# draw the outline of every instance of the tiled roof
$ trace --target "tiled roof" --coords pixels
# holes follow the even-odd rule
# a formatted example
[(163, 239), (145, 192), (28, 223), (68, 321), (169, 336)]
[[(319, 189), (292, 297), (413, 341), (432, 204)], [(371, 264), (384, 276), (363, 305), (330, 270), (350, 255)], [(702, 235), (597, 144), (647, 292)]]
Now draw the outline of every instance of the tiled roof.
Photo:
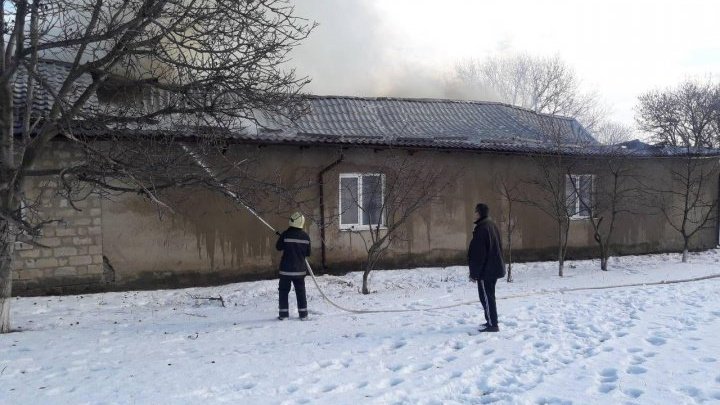
[[(70, 71), (70, 65), (64, 62), (45, 60), (39, 60), (36, 66), (36, 76), (33, 82), (33, 113), (39, 116), (43, 116), (50, 112), (55, 99), (54, 95), (59, 91)], [(13, 98), (17, 129), (21, 113), (24, 115), (28, 91), (28, 75), (26, 69), (21, 66), (16, 72), (13, 89)], [(90, 74), (84, 74), (75, 80), (65, 101), (69, 104), (77, 100), (85, 89), (86, 89), (94, 82)], [(98, 107), (97, 95), (93, 93), (85, 104), (84, 111), (92, 110)], [(41, 78), (42, 84), (37, 80)]]
[(720, 149), (693, 147), (689, 147), (666, 145), (652, 145), (636, 139), (631, 141), (624, 142), (614, 146), (625, 153), (640, 157), (644, 156), (653, 157), (690, 155), (691, 156), (720, 156)]
[[(373, 98), (334, 96), (303, 96), (307, 113), (292, 122), (267, 116), (259, 117), (260, 124), (256, 129), (249, 121), (237, 124), (253, 130), (226, 133), (228, 137), (247, 142), (317, 145), (360, 145), (385, 147), (431, 148), (457, 150), (476, 150), (513, 153), (525, 153), (558, 152), (575, 155), (600, 156), (619, 152), (636, 156), (675, 156), (687, 154), (688, 149), (631, 144), (618, 147), (600, 145), (575, 119), (538, 113), (522, 108), (500, 103), (490, 102), (397, 98)], [(45, 86), (35, 84), (34, 113), (40, 115), (48, 113), (54, 100), (52, 94), (58, 92), (71, 67), (65, 62), (42, 60), (37, 64), (37, 74), (43, 78)], [(127, 127), (110, 128), (94, 121), (78, 122), (77, 129), (89, 135), (120, 134), (131, 137), (146, 136), (161, 131), (189, 137), (202, 136), (200, 129), (188, 132), (188, 126), (168, 117), (154, 125), (144, 126), (143, 130)], [(17, 129), (26, 101), (28, 82), (27, 72), (20, 68), (16, 75), (13, 91)], [(85, 74), (76, 80), (67, 101), (72, 103), (93, 81), (91, 75)], [(87, 102), (84, 111), (102, 109), (94, 93)], [(691, 155), (720, 155), (720, 150), (694, 149), (689, 151)]]
[(273, 143), (328, 144), (471, 150), (524, 154), (541, 153), (558, 153), (580, 156), (598, 156), (619, 155), (643, 157), (668, 157), (685, 155), (700, 156), (719, 156), (719, 149), (660, 147), (645, 144), (641, 149), (634, 144), (601, 145), (575, 119), (559, 116), (538, 113), (522, 108), (500, 103), (428, 99), (345, 97), (337, 96), (307, 96), (307, 114), (292, 122), (267, 120), (262, 122), (265, 128), (239, 137), (251, 141)]
[(325, 143), (337, 142), (342, 143), (412, 146), (427, 146), (468, 149), (538, 147), (546, 148), (551, 144), (570, 148), (582, 146), (597, 145), (597, 141), (574, 119), (535, 113), (525, 109), (498, 103), (425, 99), (337, 97), (308, 96), (307, 100), (307, 114), (292, 122), (271, 122), (256, 135), (264, 139), (272, 138), (278, 141), (297, 141)]

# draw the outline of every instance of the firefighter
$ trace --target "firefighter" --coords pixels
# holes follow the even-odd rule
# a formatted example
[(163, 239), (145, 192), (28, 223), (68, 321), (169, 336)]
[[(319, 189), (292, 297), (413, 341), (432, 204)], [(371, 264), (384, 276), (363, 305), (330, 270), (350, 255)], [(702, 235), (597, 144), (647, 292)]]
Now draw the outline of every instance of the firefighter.
[(300, 320), (306, 320), (308, 316), (307, 303), (305, 287), (305, 277), (307, 273), (306, 257), (310, 256), (311, 244), (308, 234), (302, 230), (306, 219), (301, 212), (295, 212), (290, 216), (288, 229), (281, 233), (276, 244), (276, 249), (283, 252), (279, 272), (279, 320), (285, 320), (289, 318), (289, 307), (288, 298), (292, 283), (295, 290)]

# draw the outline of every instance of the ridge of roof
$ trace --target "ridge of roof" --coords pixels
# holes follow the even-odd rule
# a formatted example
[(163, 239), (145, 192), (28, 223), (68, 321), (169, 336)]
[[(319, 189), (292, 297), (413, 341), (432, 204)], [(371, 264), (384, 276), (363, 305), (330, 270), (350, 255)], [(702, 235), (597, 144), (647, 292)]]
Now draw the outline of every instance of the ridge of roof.
[(412, 97), (380, 96), (364, 96), (334, 95), (302, 94), (301, 97), (307, 99), (329, 100), (334, 99), (342, 99), (366, 101), (395, 101), (443, 104), (443, 103), (452, 104), (487, 105), (506, 107), (530, 113), (540, 116), (578, 122), (576, 118), (571, 117), (559, 114), (555, 114), (540, 112), (534, 110), (526, 107), (514, 105), (509, 103), (497, 101), (481, 100), (445, 99), (441, 98), (423, 97), (416, 98)]

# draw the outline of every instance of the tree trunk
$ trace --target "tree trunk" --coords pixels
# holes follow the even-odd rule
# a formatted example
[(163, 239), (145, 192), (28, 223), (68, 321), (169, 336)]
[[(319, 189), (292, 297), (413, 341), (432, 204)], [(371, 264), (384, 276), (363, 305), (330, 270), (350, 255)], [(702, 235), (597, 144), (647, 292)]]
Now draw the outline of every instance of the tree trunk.
[[(512, 233), (513, 231), (511, 226), (508, 226), (507, 234), (507, 247), (508, 257), (507, 278), (507, 282), (513, 282), (512, 271)], [(507, 223), (511, 224), (511, 218), (510, 216)]]
[(690, 238), (683, 235), (684, 237), (684, 243), (682, 257), (682, 261), (683, 263), (687, 263), (688, 259), (689, 249), (689, 242)]
[(11, 226), (7, 221), (0, 220), (0, 239), (2, 242), (2, 246), (0, 246), (0, 333), (9, 333), (11, 329), (10, 322), (10, 309), (12, 286), (12, 279), (13, 259), (15, 236)]
[(559, 224), (558, 231), (558, 271), (559, 277), (563, 277), (564, 275), (564, 257), (563, 246), (562, 229), (561, 224)]
[(370, 269), (366, 268), (363, 274), (362, 285), (362, 294), (369, 294), (368, 283), (368, 278), (370, 273)]

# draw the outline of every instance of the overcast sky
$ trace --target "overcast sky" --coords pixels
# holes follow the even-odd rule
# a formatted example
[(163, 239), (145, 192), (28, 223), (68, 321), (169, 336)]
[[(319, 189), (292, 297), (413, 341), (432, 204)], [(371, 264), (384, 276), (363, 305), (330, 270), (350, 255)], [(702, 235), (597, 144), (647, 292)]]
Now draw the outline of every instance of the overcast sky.
[(574, 69), (586, 89), (597, 91), (610, 106), (615, 120), (632, 125), (637, 96), (647, 90), (671, 86), (688, 77), (714, 75), (717, 79), (720, 68), (720, 1), (708, 0), (665, 1), (609, 0), (504, 0), (500, 1), (456, 0), (296, 0), (296, 14), (317, 21), (320, 25), (307, 41), (293, 54), (293, 63), (300, 73), (312, 76), (313, 82), (307, 90), (317, 94), (377, 96), (442, 97), (445, 79), (456, 62), (466, 58), (482, 58), (498, 54), (524, 52), (540, 55), (559, 55)]

